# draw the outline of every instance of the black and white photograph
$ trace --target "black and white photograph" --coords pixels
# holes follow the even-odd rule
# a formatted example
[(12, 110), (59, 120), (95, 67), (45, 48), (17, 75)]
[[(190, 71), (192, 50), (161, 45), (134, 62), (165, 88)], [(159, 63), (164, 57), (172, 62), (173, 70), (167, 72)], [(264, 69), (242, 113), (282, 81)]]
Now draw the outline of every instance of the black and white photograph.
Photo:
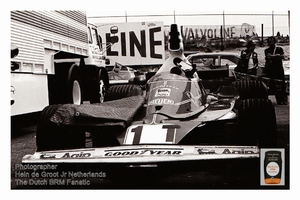
[[(126, 6), (114, 8), (113, 2), (96, 2), (87, 7), (53, 7), (47, 8), (13, 7), (6, 12), (9, 16), (8, 29), (8, 43), (10, 47), (10, 69), (6, 67), (4, 77), (9, 77), (5, 90), (10, 99), (8, 128), (9, 142), (9, 167), (10, 171), (9, 190), (14, 191), (50, 190), (107, 191), (112, 194), (116, 191), (148, 191), (182, 191), (186, 190), (201, 191), (228, 190), (283, 191), (291, 191), (291, 140), (290, 111), (292, 88), (289, 68), (297, 62), (290, 62), (290, 42), (291, 30), (294, 10), (287, 7), (263, 7), (258, 4), (245, 10), (237, 8), (241, 2), (232, 7), (214, 7), (212, 2), (189, 1), (175, 3), (188, 5), (174, 7), (165, 2), (154, 1), (149, 8), (140, 1), (132, 1), (140, 6), (130, 8)], [(211, 5), (207, 9), (203, 5)]]

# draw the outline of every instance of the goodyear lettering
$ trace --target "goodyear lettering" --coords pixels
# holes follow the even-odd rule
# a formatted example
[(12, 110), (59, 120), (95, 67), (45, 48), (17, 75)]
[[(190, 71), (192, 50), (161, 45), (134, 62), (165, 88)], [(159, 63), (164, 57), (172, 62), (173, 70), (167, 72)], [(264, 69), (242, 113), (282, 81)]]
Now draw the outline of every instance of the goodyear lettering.
[(69, 152), (65, 153), (62, 157), (63, 158), (86, 158), (91, 156), (91, 153), (82, 153), (84, 152), (76, 153), (71, 154), (73, 153), (67, 153)]
[(232, 149), (234, 150), (224, 149), (223, 153), (221, 154), (254, 154), (254, 152), (250, 150), (246, 150), (242, 149), (236, 150)]
[(105, 153), (104, 156), (105, 157), (110, 157), (127, 156), (132, 156), (149, 155), (178, 155), (182, 154), (182, 151), (180, 150), (134, 150), (132, 151), (110, 151)]
[(128, 151), (120, 152), (122, 151), (118, 151), (116, 152), (109, 152), (105, 153), (104, 157), (105, 156), (128, 156), (137, 155), (141, 153), (138, 151)]

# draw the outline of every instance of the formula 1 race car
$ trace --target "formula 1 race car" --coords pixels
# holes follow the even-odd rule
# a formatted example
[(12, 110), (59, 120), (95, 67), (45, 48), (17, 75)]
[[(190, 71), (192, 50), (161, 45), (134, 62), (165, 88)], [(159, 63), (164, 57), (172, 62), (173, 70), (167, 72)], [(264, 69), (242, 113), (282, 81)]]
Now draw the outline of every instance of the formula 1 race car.
[(172, 24), (170, 33), (169, 46), (170, 56), (156, 73), (148, 80), (144, 91), (138, 84), (145, 81), (136, 77), (136, 84), (110, 86), (106, 95), (106, 101), (102, 103), (75, 105), (69, 104), (48, 106), (42, 111), (40, 120), (37, 127), (36, 136), (37, 151), (32, 155), (23, 156), (22, 163), (107, 163), (146, 164), (167, 162), (206, 160), (217, 159), (259, 158), (259, 148), (276, 147), (276, 120), (274, 107), (268, 98), (267, 87), (260, 81), (237, 81), (227, 86), (222, 86), (216, 93), (207, 93), (196, 73), (196, 68), (188, 62), (183, 53), (182, 39), (175, 24)]

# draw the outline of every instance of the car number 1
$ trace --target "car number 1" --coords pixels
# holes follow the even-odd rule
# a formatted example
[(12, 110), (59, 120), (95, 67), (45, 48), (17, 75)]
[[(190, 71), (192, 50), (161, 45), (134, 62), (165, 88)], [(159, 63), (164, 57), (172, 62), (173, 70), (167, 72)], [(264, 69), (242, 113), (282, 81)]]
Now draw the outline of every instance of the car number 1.
[(175, 139), (176, 131), (176, 130), (181, 127), (179, 125), (169, 124), (160, 124), (156, 125), (136, 125), (130, 126), (127, 130), (126, 136), (125, 137), (124, 144), (134, 144), (132, 145), (139, 144), (173, 144)]

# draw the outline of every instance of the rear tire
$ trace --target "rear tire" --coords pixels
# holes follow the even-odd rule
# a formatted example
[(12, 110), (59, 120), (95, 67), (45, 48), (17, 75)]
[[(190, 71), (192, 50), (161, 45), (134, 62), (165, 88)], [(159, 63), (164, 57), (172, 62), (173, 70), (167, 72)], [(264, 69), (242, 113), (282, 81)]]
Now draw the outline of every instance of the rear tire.
[(143, 91), (140, 86), (136, 85), (131, 85), (131, 84), (129, 85), (114, 85), (110, 86), (106, 94), (105, 99), (106, 101), (110, 101), (119, 99), (127, 97), (142, 95), (143, 93)]
[(49, 120), (61, 105), (52, 105), (46, 107), (42, 112), (39, 121), (37, 125), (36, 135), (36, 139), (37, 151), (41, 151), (56, 150), (63, 149), (84, 148), (85, 146), (85, 132), (75, 127), (61, 126)]
[(259, 81), (249, 80), (251, 81), (234, 81), (232, 84), (232, 86), (238, 89), (240, 97), (241, 100), (246, 99), (253, 98), (268, 99), (268, 91), (266, 86), (263, 82)]
[(249, 145), (256, 145), (258, 144), (260, 148), (277, 147), (277, 134), (276, 119), (275, 110), (271, 101), (267, 99), (247, 99), (245, 100), (241, 100), (238, 109), (238, 137), (244, 144)]

